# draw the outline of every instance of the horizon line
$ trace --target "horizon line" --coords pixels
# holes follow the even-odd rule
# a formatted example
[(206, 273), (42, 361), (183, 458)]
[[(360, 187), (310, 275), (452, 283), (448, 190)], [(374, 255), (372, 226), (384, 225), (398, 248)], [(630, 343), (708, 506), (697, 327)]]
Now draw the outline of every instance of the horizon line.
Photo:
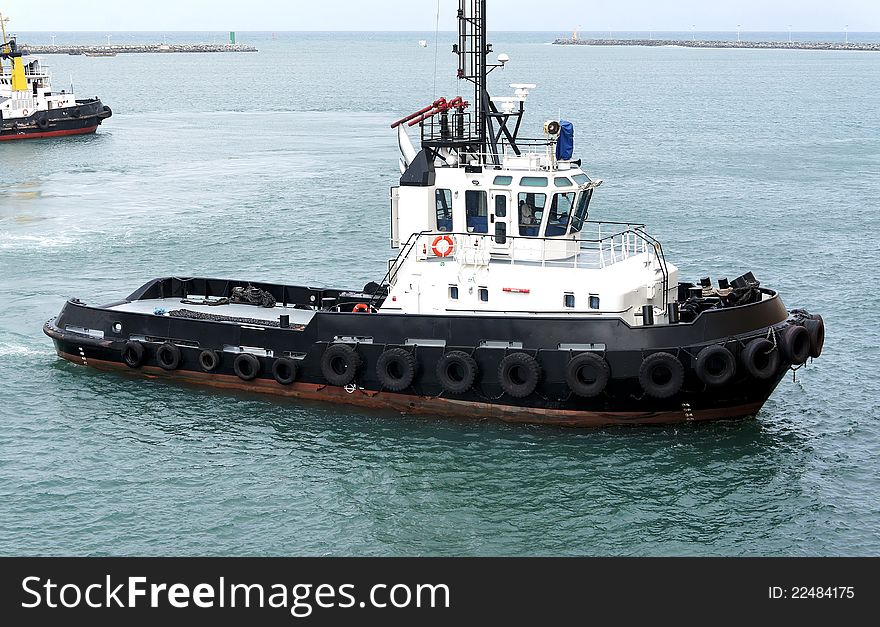
[[(426, 33), (432, 31), (424, 29), (299, 29), (289, 30), (267, 29), (251, 29), (241, 30), (233, 28), (227, 29), (156, 29), (119, 29), (83, 30), (79, 29), (63, 30), (41, 30), (19, 29), (10, 32), (35, 33), (144, 33), (164, 32), (169, 33), (225, 33), (229, 32), (244, 33), (307, 33), (311, 32), (326, 33)], [(634, 32), (657, 33), (760, 33), (789, 33), (788, 29), (777, 30), (773, 29), (693, 29), (689, 28), (677, 29), (616, 28), (618, 29), (579, 30), (578, 33), (619, 33)], [(880, 30), (872, 30), (862, 31), (849, 29), (829, 30), (791, 29), (791, 33), (855, 33), (880, 34)], [(521, 33), (549, 33), (568, 32), (574, 29), (568, 28), (556, 30), (495, 29), (488, 32)], [(440, 30), (441, 33), (456, 33), (456, 30)]]

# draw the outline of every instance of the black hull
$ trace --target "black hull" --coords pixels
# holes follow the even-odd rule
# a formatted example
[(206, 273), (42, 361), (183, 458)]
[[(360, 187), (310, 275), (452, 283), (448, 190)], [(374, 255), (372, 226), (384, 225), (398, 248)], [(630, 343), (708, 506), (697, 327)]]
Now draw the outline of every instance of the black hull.
[(76, 106), (36, 112), (25, 118), (19, 118), (7, 120), (0, 120), (0, 141), (6, 141), (24, 139), (35, 139), (94, 133), (103, 121), (112, 116), (112, 111), (98, 99), (78, 100)]
[[(657, 424), (754, 416), (774, 390), (790, 366), (784, 360), (767, 379), (754, 378), (740, 367), (732, 380), (718, 387), (705, 385), (695, 373), (696, 354), (707, 345), (723, 345), (740, 359), (746, 344), (757, 337), (778, 337), (787, 326), (804, 323), (805, 312), (788, 313), (778, 296), (766, 289), (763, 301), (734, 308), (704, 311), (691, 323), (633, 327), (618, 319), (573, 319), (531, 316), (464, 316), (349, 313), (318, 310), (306, 326), (290, 328), (169, 317), (92, 307), (73, 300), (43, 329), (54, 341), (58, 354), (71, 362), (104, 370), (118, 369), (216, 387), (416, 413), (572, 426), (596, 426), (620, 424)], [(577, 349), (560, 349), (559, 344), (597, 345), (611, 369), (611, 378), (603, 392), (591, 399), (573, 394), (566, 383), (565, 370)], [(662, 400), (644, 393), (639, 381), (639, 369), (646, 357), (660, 351), (672, 353), (686, 372), (680, 391)], [(219, 296), (244, 283), (201, 279), (161, 279), (147, 284), (124, 302), (158, 298), (177, 299), (192, 294)], [(536, 390), (523, 398), (514, 398), (499, 385), (499, 363), (512, 352), (524, 352), (536, 358), (542, 373)], [(479, 373), (472, 388), (458, 395), (445, 390), (434, 369), (438, 359), (453, 349), (473, 355)], [(329, 385), (321, 367), (321, 359), (328, 346), (341, 340), (353, 346), (363, 362), (353, 383), (344, 387)], [(397, 346), (413, 354), (417, 373), (411, 385), (396, 393), (385, 389), (375, 368), (380, 354)], [(338, 291), (255, 283), (291, 307), (346, 295)], [(259, 355), (259, 374), (251, 381), (237, 376), (232, 365), (238, 353), (222, 351), (227, 347), (261, 347), (272, 352), (272, 356)], [(283, 355), (295, 357), (299, 367), (296, 381), (286, 385), (276, 382), (272, 373), (273, 362)], [(142, 365), (130, 369), (121, 358), (124, 346), (131, 337), (140, 338), (146, 350)], [(180, 361), (172, 371), (160, 367), (155, 354), (162, 343), (171, 341), (180, 349)], [(222, 357), (216, 370), (207, 373), (198, 361), (201, 350), (217, 350)], [(414, 338), (445, 341), (445, 346), (411, 345)], [(511, 347), (498, 349), (499, 343), (511, 343)]]

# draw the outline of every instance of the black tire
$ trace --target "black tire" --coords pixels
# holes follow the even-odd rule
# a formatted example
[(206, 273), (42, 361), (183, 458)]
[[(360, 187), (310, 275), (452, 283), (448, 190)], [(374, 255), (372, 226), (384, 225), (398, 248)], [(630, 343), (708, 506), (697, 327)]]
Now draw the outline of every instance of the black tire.
[(782, 353), (786, 361), (794, 365), (800, 365), (806, 362), (810, 355), (811, 347), (810, 337), (807, 329), (802, 326), (796, 325), (791, 325), (782, 332), (779, 343)]
[(730, 382), (736, 374), (736, 360), (733, 354), (725, 346), (715, 345), (701, 349), (696, 361), (695, 370), (698, 377), (704, 384), (711, 386), (722, 386)]
[(805, 322), (805, 326), (810, 338), (810, 357), (817, 358), (821, 356), (825, 340), (825, 325), (822, 316), (817, 314)]
[(166, 371), (171, 371), (175, 370), (179, 367), (181, 360), (181, 352), (179, 348), (171, 342), (165, 342), (157, 349), (156, 358), (159, 366)]
[(128, 341), (124, 346), (122, 350), (122, 359), (127, 366), (133, 369), (139, 368), (143, 364), (145, 356), (145, 350), (143, 344), (137, 341)]
[(255, 379), (261, 371), (260, 362), (258, 358), (252, 354), (248, 353), (241, 353), (234, 359), (233, 368), (235, 373), (242, 381), (251, 381)]
[(272, 374), (277, 383), (284, 385), (289, 385), (293, 383), (297, 380), (299, 372), (299, 366), (296, 361), (291, 359), (282, 357), (274, 361), (272, 367)]
[(361, 357), (352, 347), (345, 344), (333, 344), (327, 348), (321, 359), (321, 368), (324, 378), (332, 385), (343, 387), (353, 382), (362, 363)]
[(587, 398), (595, 397), (602, 393), (606, 387), (611, 375), (610, 368), (606, 360), (596, 353), (586, 352), (575, 356), (571, 359), (566, 367), (565, 376), (566, 382), (570, 390), (576, 395)]
[(779, 369), (780, 361), (780, 355), (771, 341), (765, 338), (757, 338), (748, 343), (741, 356), (741, 361), (743, 366), (751, 377), (760, 380), (767, 380), (773, 377)]
[(642, 363), (639, 370), (639, 381), (644, 391), (650, 396), (660, 399), (670, 398), (680, 391), (684, 380), (684, 368), (680, 361), (670, 353), (659, 352), (649, 355)]
[(49, 125), (48, 117), (45, 114), (40, 117), (36, 119), (36, 123), (39, 128), (43, 130), (47, 129)]
[(399, 392), (404, 390), (412, 384), (416, 373), (416, 360), (412, 353), (402, 348), (393, 348), (383, 352), (376, 363), (376, 375), (382, 386), (392, 392)]
[(207, 372), (213, 372), (220, 366), (221, 358), (219, 352), (210, 350), (203, 350), (199, 356), (199, 362), (203, 370)]
[(541, 370), (540, 366), (535, 358), (525, 353), (518, 352), (507, 355), (500, 363), (498, 369), (498, 376), (502, 389), (510, 396), (516, 398), (526, 398), (535, 391), (541, 376)]
[(436, 376), (445, 391), (455, 394), (462, 394), (471, 389), (478, 373), (478, 367), (475, 360), (469, 354), (459, 351), (452, 351), (443, 355), (436, 365)]
[(81, 110), (79, 107), (75, 107), (71, 113), (72, 117), (78, 118), (81, 117)]

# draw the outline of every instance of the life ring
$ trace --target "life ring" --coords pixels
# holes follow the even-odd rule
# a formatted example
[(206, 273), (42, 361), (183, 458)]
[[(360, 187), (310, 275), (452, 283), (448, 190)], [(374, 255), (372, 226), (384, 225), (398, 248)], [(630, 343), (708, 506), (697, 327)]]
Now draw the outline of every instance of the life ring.
[(581, 397), (590, 398), (597, 396), (603, 392), (610, 378), (610, 368), (606, 360), (598, 354), (590, 352), (585, 352), (573, 357), (566, 366), (565, 378), (569, 388), (572, 392)]
[(460, 351), (452, 351), (445, 354), (438, 362), (436, 368), (436, 376), (444, 390), (456, 394), (463, 394), (472, 388), (478, 372), (477, 362), (468, 354)]
[(362, 363), (361, 358), (353, 348), (345, 344), (333, 344), (327, 348), (321, 359), (321, 368), (323, 376), (331, 385), (340, 386), (346, 386), (353, 382)]
[(249, 353), (242, 353), (237, 355), (233, 363), (233, 368), (236, 375), (244, 381), (250, 381), (256, 378), (260, 371), (260, 362), (257, 357)]
[[(454, 252), (454, 241), (450, 235), (439, 235), (432, 241), (432, 251), (435, 256), (443, 258), (448, 257)], [(446, 242), (446, 245), (445, 249), (441, 250), (438, 245), (442, 242)]]
[(362, 303), (357, 303), (353, 309), (353, 313), (370, 313), (370, 308), (368, 304)]
[(173, 371), (179, 367), (181, 359), (181, 353), (179, 348), (174, 344), (170, 342), (164, 342), (158, 349), (156, 353), (156, 358), (161, 368), (167, 371)]
[(747, 372), (753, 377), (760, 380), (766, 380), (772, 378), (779, 368), (780, 359), (779, 352), (775, 348), (772, 342), (765, 338), (757, 338), (748, 343), (741, 356), (741, 361)]
[(660, 352), (649, 355), (642, 363), (639, 370), (639, 381), (644, 391), (650, 396), (660, 399), (670, 398), (679, 392), (684, 380), (684, 369), (680, 361), (670, 353), (664, 352)]
[(22, 114), (25, 116), (29, 115), (28, 114), (28, 110), (27, 109), (23, 109)]
[(140, 367), (143, 364), (145, 353), (143, 344), (137, 341), (129, 341), (124, 346), (122, 350), (122, 359), (127, 366), (133, 369)]
[(272, 367), (272, 374), (277, 383), (284, 385), (290, 385), (298, 379), (299, 368), (298, 364), (293, 360), (288, 358), (283, 357), (274, 361)]
[(541, 369), (536, 359), (527, 353), (517, 352), (508, 355), (499, 363), (498, 376), (502, 389), (510, 396), (516, 398), (526, 398), (535, 391), (541, 376)]
[(216, 351), (208, 350), (203, 350), (199, 356), (199, 362), (202, 368), (207, 372), (212, 372), (219, 367), (221, 360), (220, 354)]
[(392, 392), (401, 392), (411, 385), (415, 377), (417, 362), (412, 353), (402, 348), (393, 348), (383, 352), (378, 359), (376, 366), (377, 377), (382, 386)]
[(816, 314), (810, 319), (806, 321), (804, 325), (810, 337), (810, 357), (817, 358), (822, 354), (825, 338), (825, 328), (824, 321), (821, 315)]

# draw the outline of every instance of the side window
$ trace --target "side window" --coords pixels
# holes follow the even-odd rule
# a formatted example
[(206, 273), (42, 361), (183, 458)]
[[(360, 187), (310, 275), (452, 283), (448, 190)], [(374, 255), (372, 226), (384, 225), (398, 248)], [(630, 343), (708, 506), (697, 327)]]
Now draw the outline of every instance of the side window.
[(572, 221), (571, 228), (572, 233), (580, 232), (588, 216), (588, 210), (593, 190), (591, 189), (580, 193)]
[(558, 193), (554, 195), (549, 212), (548, 221), (545, 230), (545, 236), (548, 237), (565, 235), (567, 233), (570, 219), (575, 203), (575, 198), (576, 194), (572, 192), (566, 193)]
[(445, 232), (451, 232), (453, 228), (452, 213), (452, 192), (448, 189), (437, 189), (435, 192), (436, 227), (438, 231)]
[(546, 194), (540, 193), (523, 192), (518, 195), (518, 208), (519, 234), (522, 236), (538, 236), (546, 202)]
[(466, 217), (467, 231), (470, 233), (488, 233), (488, 222), (487, 195), (486, 191), (468, 190), (465, 195), (466, 207)]
[(507, 199), (506, 195), (502, 194), (495, 195), (495, 217), (502, 218), (506, 217)]

